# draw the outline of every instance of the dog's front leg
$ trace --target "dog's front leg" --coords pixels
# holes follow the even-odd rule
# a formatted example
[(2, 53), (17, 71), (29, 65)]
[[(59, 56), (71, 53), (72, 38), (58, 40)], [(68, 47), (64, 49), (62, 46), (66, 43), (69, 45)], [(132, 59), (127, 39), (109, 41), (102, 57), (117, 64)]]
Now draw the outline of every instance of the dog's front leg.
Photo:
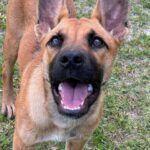
[(13, 144), (13, 150), (31, 150), (34, 148), (32, 147), (26, 146), (22, 141), (18, 134), (16, 132), (14, 133)]
[(87, 140), (85, 139), (75, 139), (73, 140), (68, 140), (66, 143), (66, 148), (64, 149), (69, 150), (82, 150)]

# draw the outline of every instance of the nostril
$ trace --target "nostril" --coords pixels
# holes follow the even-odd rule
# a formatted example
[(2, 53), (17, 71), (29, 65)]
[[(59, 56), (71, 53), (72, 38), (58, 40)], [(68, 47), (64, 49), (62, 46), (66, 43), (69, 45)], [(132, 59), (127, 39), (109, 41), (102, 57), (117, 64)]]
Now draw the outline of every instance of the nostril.
[(62, 64), (66, 64), (70, 61), (69, 60), (66, 56), (63, 56), (60, 61), (61, 61)]
[(75, 56), (73, 61), (74, 61), (75, 64), (81, 64), (83, 61), (83, 57), (79, 56)]
[(67, 67), (81, 67), (82, 65), (83, 63), (84, 65), (84, 56), (81, 52), (77, 51), (66, 51), (62, 53), (59, 57), (59, 62), (61, 66), (66, 68)]

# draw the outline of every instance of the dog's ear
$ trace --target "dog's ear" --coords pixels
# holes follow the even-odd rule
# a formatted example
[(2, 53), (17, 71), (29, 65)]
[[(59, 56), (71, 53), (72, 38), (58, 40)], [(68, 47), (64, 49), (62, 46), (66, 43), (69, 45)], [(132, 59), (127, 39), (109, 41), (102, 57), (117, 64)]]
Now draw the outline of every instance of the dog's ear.
[(34, 27), (34, 31), (38, 41), (40, 41), (44, 35), (50, 31), (51, 29), (49, 25), (45, 22), (42, 23), (38, 24), (37, 23)]
[(38, 0), (37, 11), (37, 16), (38, 20), (37, 23), (38, 23), (35, 27), (35, 31), (36, 35), (38, 38), (39, 39), (51, 29), (52, 29), (59, 23), (61, 19), (68, 17), (75, 17), (76, 15), (76, 13), (74, 5), (73, 0)]
[(92, 14), (92, 18), (94, 18), (98, 19), (102, 26), (116, 38), (120, 41), (122, 41), (127, 33), (128, 33), (128, 22), (127, 18), (128, 10), (128, 0), (97, 0), (97, 2)]

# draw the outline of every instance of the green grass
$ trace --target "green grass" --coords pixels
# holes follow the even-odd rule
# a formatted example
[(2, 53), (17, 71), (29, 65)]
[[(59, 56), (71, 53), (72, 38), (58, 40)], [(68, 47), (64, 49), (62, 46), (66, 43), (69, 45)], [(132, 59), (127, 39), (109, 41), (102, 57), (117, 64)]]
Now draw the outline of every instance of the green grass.
[(5, 21), (6, 23), (6, 18), (5, 14), (6, 8), (7, 0), (1, 0), (0, 3), (0, 29), (5, 29), (6, 26)]
[[(104, 108), (105, 112), (102, 120), (99, 126), (93, 134), (86, 145), (84, 150), (150, 150), (150, 84), (150, 27), (150, 4), (149, 0), (131, 0), (131, 12), (129, 18), (131, 26), (130, 33), (128, 37), (127, 42), (119, 49), (117, 58), (113, 70), (111, 78), (108, 84), (104, 87), (105, 95), (105, 103)], [(8, 120), (0, 114), (0, 149), (5, 150), (11, 149), (12, 143), (12, 135), (14, 126), (14, 122)], [(93, 0), (76, 0), (76, 4), (78, 8), (79, 17), (85, 16), (89, 16), (89, 13), (93, 4)], [(64, 149), (64, 143), (53, 143), (44, 143), (37, 146), (35, 150), (46, 150), (54, 148), (60, 150)], [(16, 67), (15, 72), (15, 87), (18, 88), (17, 81), (18, 83), (18, 71)], [(5, 20), (4, 18), (4, 22), (0, 23), (0, 29), (5, 29)], [(3, 12), (3, 15), (5, 19), (5, 12), (1, 7), (3, 0), (0, 3), (0, 12)], [(2, 90), (2, 80), (0, 75), (0, 91)], [(2, 41), (3, 37), (0, 35), (0, 48), (2, 45)], [(2, 54), (0, 54), (0, 65), (1, 67), (2, 61)], [(0, 74), (1, 74), (2, 69), (0, 66)]]

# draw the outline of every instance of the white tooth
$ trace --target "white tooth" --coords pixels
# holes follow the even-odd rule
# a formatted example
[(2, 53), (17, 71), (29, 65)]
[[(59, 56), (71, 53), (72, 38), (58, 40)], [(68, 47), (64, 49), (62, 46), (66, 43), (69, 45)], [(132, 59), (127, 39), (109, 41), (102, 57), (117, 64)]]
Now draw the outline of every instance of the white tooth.
[(64, 108), (67, 109), (67, 108), (64, 104)]
[(74, 110), (79, 110), (80, 108), (81, 107), (78, 107), (74, 108)]
[(84, 103), (84, 100), (81, 104), (81, 107)]
[(60, 91), (62, 91), (62, 84), (59, 84), (58, 89)]
[(82, 107), (78, 106), (80, 107), (70, 108), (67, 106), (63, 105), (64, 109), (70, 110), (74, 111), (72, 110), (78, 110)]
[(93, 87), (90, 83), (88, 86), (88, 92), (93, 92)]
[(71, 110), (71, 108), (67, 107), (68, 110)]
[(61, 101), (61, 104), (64, 105), (63, 101)]

